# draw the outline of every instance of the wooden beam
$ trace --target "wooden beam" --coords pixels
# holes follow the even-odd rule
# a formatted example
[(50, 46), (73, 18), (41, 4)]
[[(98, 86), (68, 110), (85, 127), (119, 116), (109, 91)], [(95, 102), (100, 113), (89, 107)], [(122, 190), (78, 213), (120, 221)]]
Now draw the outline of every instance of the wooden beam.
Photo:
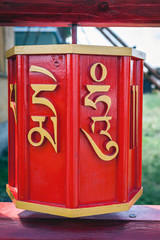
[(36, 1), (38, 0), (31, 1), (21, 0), (2, 0), (0, 3), (0, 25), (7, 26), (51, 26), (71, 26), (71, 24), (77, 24), (83, 26), (94, 26), (98, 27), (117, 26), (149, 26), (156, 27), (160, 26), (160, 0), (129, 0), (118, 0), (114, 1), (110, 0), (107, 1), (95, 0), (94, 1), (90, 0), (77, 1), (73, 0), (59, 0), (61, 1), (53, 0), (44, 0)]
[(144, 71), (144, 75), (148, 81), (149, 81), (153, 84), (160, 90), (160, 85), (158, 81), (157, 80), (159, 79), (154, 78), (156, 77), (150, 76), (145, 72)]
[(122, 239), (139, 240), (143, 239), (148, 240), (155, 239), (159, 239), (160, 233), (160, 206), (141, 206), (134, 205), (130, 210), (126, 212), (107, 214), (96, 216), (86, 217), (74, 219), (70, 219), (39, 213), (17, 209), (15, 207), (12, 203), (0, 203), (0, 207), (1, 211), (0, 216), (0, 239), (6, 240), (10, 239), (14, 240), (19, 239), (23, 240), (32, 239), (32, 240), (43, 239), (47, 240), (54, 239), (54, 240), (65, 239), (75, 240), (82, 239), (80, 240), (90, 239), (95, 240), (100, 239), (109, 239), (120, 240)]

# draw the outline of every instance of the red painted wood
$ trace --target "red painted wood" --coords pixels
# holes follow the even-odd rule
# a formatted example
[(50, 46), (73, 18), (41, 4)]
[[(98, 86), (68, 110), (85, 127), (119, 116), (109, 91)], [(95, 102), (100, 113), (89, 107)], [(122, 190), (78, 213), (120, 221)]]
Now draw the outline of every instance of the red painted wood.
[[(141, 184), (142, 178), (142, 161), (139, 160), (142, 159), (142, 131), (138, 131), (138, 139), (137, 143), (138, 149), (137, 147), (136, 164), (137, 168), (136, 170), (135, 183), (135, 187), (136, 185), (138, 189), (139, 188)], [(139, 94), (138, 112), (139, 117), (138, 122), (138, 128), (141, 129), (142, 129), (142, 125), (143, 103), (143, 82), (142, 80), (139, 84), (138, 94)], [(136, 65), (137, 70), (135, 83), (137, 84), (138, 82), (138, 77), (143, 78), (142, 63), (141, 61), (136, 61), (137, 67)]]
[(28, 60), (27, 56), (18, 55), (16, 60), (17, 60), (16, 72), (17, 76), (17, 129), (17, 150), (18, 148), (17, 155), (18, 153), (17, 159), (18, 163), (17, 164), (17, 168), (18, 190), (18, 199), (22, 200), (23, 201), (30, 198), (30, 189), (29, 180), (30, 182), (29, 173), (29, 163), (30, 165), (29, 156), (28, 145), (26, 141), (24, 141), (26, 135), (27, 137), (29, 118), (27, 122), (26, 119), (29, 115), (29, 97), (25, 88), (27, 87), (28, 83)]
[[(42, 145), (38, 147), (35, 147), (28, 143), (27, 134), (24, 139), (27, 145), (27, 149), (29, 156), (29, 163), (30, 169), (29, 173), (30, 191), (30, 200), (32, 200), (49, 203), (54, 203), (60, 205), (60, 206), (65, 205), (65, 197), (66, 191), (65, 187), (66, 179), (66, 168), (67, 144), (67, 118), (66, 114), (67, 108), (66, 98), (67, 94), (66, 89), (67, 89), (66, 68), (66, 55), (44, 55), (38, 56), (28, 56), (29, 66), (34, 65), (42, 67), (46, 69), (52, 73), (56, 77), (58, 85), (54, 91), (45, 91), (41, 92), (38, 96), (43, 97), (49, 100), (54, 105), (57, 112), (58, 120), (58, 151), (57, 155), (50, 142), (46, 138)], [(54, 114), (47, 106), (32, 103), (32, 97), (34, 92), (31, 88), (31, 84), (55, 84), (54, 80), (44, 74), (32, 72), (28, 73), (29, 69), (27, 67), (25, 70), (29, 76), (29, 81), (28, 88), (26, 85), (26, 91), (29, 97), (29, 115), (25, 121), (29, 121), (28, 131), (32, 128), (39, 125), (33, 122), (30, 116), (47, 116), (46, 122), (44, 127), (51, 135), (53, 138), (53, 125), (50, 119)]]
[[(111, 127), (109, 131), (114, 140), (117, 141), (117, 130), (118, 126), (117, 117), (117, 100), (114, 101), (117, 97), (118, 88), (117, 87), (118, 80), (117, 75), (118, 73), (119, 63), (116, 57), (112, 57), (98, 56), (95, 55), (91, 56), (87, 56), (81, 55), (79, 64), (80, 66), (79, 72), (80, 76), (81, 97), (80, 114), (80, 128), (83, 129), (89, 133), (101, 150), (103, 152), (108, 155), (109, 154), (104, 148), (104, 143), (109, 140), (104, 136), (99, 134), (100, 129), (104, 128), (103, 122), (96, 123), (95, 133), (91, 133), (91, 124), (92, 122), (90, 118), (96, 116), (102, 116), (104, 113), (106, 108), (105, 104), (101, 103), (96, 104), (97, 110), (93, 109), (92, 107), (84, 106), (84, 101), (85, 97), (88, 93), (86, 85), (107, 85), (111, 86), (109, 91), (104, 94), (111, 98), (111, 106), (107, 115), (112, 117), (111, 123)], [(84, 134), (80, 131), (80, 140), (79, 175), (79, 179), (80, 205), (84, 206), (90, 203), (94, 204), (98, 203), (105, 204), (105, 202), (109, 202), (116, 201), (116, 180), (117, 158), (113, 159), (114, 160), (108, 162), (101, 160), (96, 155)], [(99, 83), (93, 81), (89, 74), (90, 68), (95, 62), (100, 62), (106, 66), (107, 70), (107, 77), (103, 82)], [(90, 96), (91, 101), (92, 100), (96, 99), (100, 94), (95, 93)]]
[[(118, 90), (117, 97), (117, 105), (118, 103), (117, 112), (117, 117), (119, 122), (118, 125), (119, 125), (117, 129), (118, 133), (119, 153), (119, 157), (117, 163), (117, 186), (116, 184), (117, 190), (117, 197), (118, 201), (123, 202), (124, 202), (128, 201), (129, 197), (128, 184), (128, 176), (129, 154), (129, 121), (130, 115), (129, 117), (130, 107), (130, 84), (131, 86), (130, 77), (130, 61), (131, 61), (130, 57), (121, 57), (119, 60), (119, 71), (117, 75), (118, 77), (117, 86)], [(128, 129), (128, 131), (125, 130)]]
[[(76, 240), (81, 239), (101, 240), (108, 239), (112, 239), (117, 240), (122, 239), (139, 240), (144, 239), (148, 240), (155, 239), (159, 239), (160, 231), (160, 206), (133, 206), (128, 212), (116, 213), (90, 217), (75, 219), (69, 219), (52, 216), (45, 214), (37, 213), (16, 209), (12, 203), (0, 203), (0, 239), (7, 240), (11, 239), (14, 240), (20, 239), (25, 240), (43, 239), (48, 240), (53, 239), (57, 240), (62, 239), (72, 239)], [(137, 218), (130, 218), (129, 215), (131, 214), (135, 214)]]
[[(150, 221), (160, 221), (160, 205), (133, 205), (129, 211), (128, 211), (113, 213), (104, 214), (100, 215), (83, 217), (79, 218), (80, 219), (95, 219), (102, 220), (100, 219), (109, 220), (113, 220), (134, 221), (141, 221), (145, 222)], [(0, 202), (0, 219), (5, 218), (12, 219), (10, 218), (17, 220), (21, 218), (22, 219), (63, 219), (63, 217), (56, 216), (48, 214), (41, 213), (30, 211), (20, 209), (16, 208), (12, 202)], [(129, 214), (134, 214), (136, 218), (131, 218)], [(71, 219), (66, 219), (69, 220)]]
[(78, 194), (79, 196), (78, 189), (78, 185), (79, 181), (78, 176), (79, 146), (79, 137), (80, 133), (79, 126), (79, 103), (79, 87), (80, 89), (79, 82), (79, 70), (77, 62), (78, 64), (79, 57), (78, 55), (74, 55), (68, 54), (67, 57), (66, 67), (67, 71), (67, 76), (66, 80), (67, 84), (67, 90), (66, 88), (67, 94), (67, 105), (66, 109), (67, 121), (67, 130), (66, 128), (67, 133), (67, 137), (66, 141), (67, 147), (67, 159), (66, 167), (67, 165), (66, 174), (66, 207), (74, 208), (78, 207), (79, 203)]
[[(142, 99), (142, 60), (132, 59), (130, 57), (66, 54), (56, 55), (52, 54), (48, 55), (19, 55), (14, 58), (9, 59), (9, 83), (17, 82), (17, 132), (14, 133), (15, 120), (13, 118), (13, 111), (9, 110), (10, 131), (9, 150), (18, 149), (17, 155), (18, 163), (9, 153), (9, 166), (15, 165), (14, 172), (12, 170), (10, 178), (17, 179), (18, 185), (8, 182), (11, 187), (17, 187), (18, 193), (17, 200), (35, 202), (41, 204), (74, 208), (109, 205), (115, 203), (121, 203), (128, 202), (141, 188), (141, 163)], [(39, 126), (39, 123), (32, 120), (32, 116), (46, 116), (46, 120), (43, 124), (43, 128), (53, 137), (54, 131), (51, 119), (54, 115), (50, 108), (44, 105), (33, 103), (33, 97), (34, 91), (31, 84), (55, 84), (54, 80), (50, 77), (42, 73), (29, 71), (31, 66), (39, 66), (51, 72), (57, 80), (57, 88), (53, 91), (44, 91), (39, 93), (37, 99), (43, 98), (51, 102), (54, 106), (57, 112), (58, 146), (57, 154), (52, 145), (46, 138), (40, 146), (33, 146), (28, 140), (28, 134), (31, 129)], [(92, 117), (97, 117), (104, 116), (107, 109), (109, 109), (106, 117), (110, 117), (110, 127), (108, 131), (113, 141), (117, 143), (119, 147), (119, 154), (110, 161), (105, 161), (99, 158), (88, 140), (82, 129), (88, 133), (99, 147), (103, 154), (108, 155), (112, 155), (114, 151), (113, 146), (108, 152), (104, 147), (106, 143), (111, 139), (107, 136), (99, 134), (100, 130), (104, 130), (108, 122), (101, 121), (95, 123), (95, 132), (91, 132)], [(135, 139), (138, 139), (133, 148), (134, 149), (130, 149), (130, 107), (133, 107), (130, 101), (131, 91), (131, 85), (139, 85), (138, 120), (135, 130)], [(101, 96), (110, 98), (111, 106), (104, 102), (100, 102), (96, 104), (97, 109), (85, 104), (86, 96), (90, 93), (86, 86), (95, 87), (108, 86), (109, 90), (105, 92), (95, 92), (91, 94), (89, 98), (92, 103)], [(103, 64), (107, 70), (107, 75), (102, 82), (97, 82), (92, 79), (90, 72), (91, 66), (97, 62)], [(101, 71), (97, 66), (96, 71), (97, 80), (101, 78)], [(37, 142), (41, 139), (39, 133), (32, 136)], [(14, 143), (14, 137), (17, 134), (18, 141)]]
[(72, 26), (72, 44), (77, 44), (77, 26), (78, 25), (74, 24)]
[(110, 0), (106, 1), (98, 0), (90, 1), (86, 0), (82, 1), (67, 0), (55, 1), (57, 0), (39, 1), (31, 1), (9, 0), (7, 1), (3, 0), (0, 4), (0, 25), (5, 26), (35, 26), (71, 26), (71, 24), (77, 24), (83, 26), (94, 26), (98, 27), (115, 26), (160, 26), (160, 4), (159, 0), (147, 0), (149, 1), (141, 0), (142, 1), (136, 0), (122, 0), (112, 1)]
[[(16, 153), (15, 144), (14, 144), (16, 141), (15, 133), (16, 131), (16, 124), (13, 111), (10, 107), (10, 84), (11, 84), (15, 84), (16, 77), (13, 75), (13, 71), (14, 65), (15, 60), (8, 60), (8, 67), (9, 75), (8, 75), (11, 80), (10, 79), (10, 83), (8, 81), (8, 115), (10, 119), (10, 120), (8, 123), (8, 132), (10, 132), (9, 136), (8, 137), (8, 144), (9, 148), (8, 153), (8, 160), (9, 158), (8, 165), (8, 182), (10, 186), (16, 187), (15, 174), (15, 160), (16, 156), (15, 151)], [(15, 101), (15, 97), (13, 100)]]

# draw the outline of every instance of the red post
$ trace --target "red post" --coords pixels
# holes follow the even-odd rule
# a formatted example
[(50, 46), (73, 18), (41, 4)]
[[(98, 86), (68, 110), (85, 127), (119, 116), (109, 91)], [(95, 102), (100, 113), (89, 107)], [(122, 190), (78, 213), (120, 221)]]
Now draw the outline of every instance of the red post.
[(72, 24), (72, 44), (77, 44), (77, 24)]

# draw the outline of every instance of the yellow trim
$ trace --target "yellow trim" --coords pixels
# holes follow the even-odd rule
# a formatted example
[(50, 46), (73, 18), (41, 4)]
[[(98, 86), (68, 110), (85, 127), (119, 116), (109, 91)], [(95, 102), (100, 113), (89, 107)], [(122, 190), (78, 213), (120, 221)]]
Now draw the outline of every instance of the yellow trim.
[(136, 146), (138, 146), (138, 131), (139, 133), (138, 129), (139, 125), (138, 127), (138, 119), (139, 121), (138, 112), (139, 112), (138, 108), (139, 102), (138, 101), (139, 99), (138, 86), (135, 86), (136, 98)]
[(11, 199), (16, 206), (16, 200), (14, 196), (13, 195), (13, 194), (7, 185), (6, 186), (6, 191), (8, 195)]
[(6, 186), (6, 190), (9, 196), (12, 200), (17, 208), (33, 211), (44, 213), (61, 216), (72, 218), (77, 217), (89, 216), (94, 215), (109, 213), (115, 212), (128, 211), (135, 202), (139, 199), (143, 192), (143, 188), (141, 188), (137, 194), (127, 203), (116, 204), (104, 206), (93, 207), (83, 208), (71, 209), (59, 207), (57, 207), (45, 205), (33, 203), (20, 201), (15, 200), (14, 196), (13, 195), (8, 186)]
[(6, 52), (6, 58), (8, 58), (15, 55), (20, 55), (45, 54), (80, 54), (99, 55), (107, 55), (126, 56), (132, 56), (141, 59), (145, 59), (146, 55), (146, 54), (138, 50), (126, 47), (111, 47), (97, 46), (87, 45), (69, 44), (61, 44), (57, 45), (49, 45), (21, 46), (16, 46), (10, 49)]

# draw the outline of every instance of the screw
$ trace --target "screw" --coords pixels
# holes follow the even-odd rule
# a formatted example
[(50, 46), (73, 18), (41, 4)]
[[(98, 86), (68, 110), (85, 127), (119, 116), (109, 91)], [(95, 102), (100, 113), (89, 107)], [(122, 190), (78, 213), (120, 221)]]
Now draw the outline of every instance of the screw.
[(132, 218), (136, 218), (136, 215), (134, 214), (130, 214), (129, 217)]

